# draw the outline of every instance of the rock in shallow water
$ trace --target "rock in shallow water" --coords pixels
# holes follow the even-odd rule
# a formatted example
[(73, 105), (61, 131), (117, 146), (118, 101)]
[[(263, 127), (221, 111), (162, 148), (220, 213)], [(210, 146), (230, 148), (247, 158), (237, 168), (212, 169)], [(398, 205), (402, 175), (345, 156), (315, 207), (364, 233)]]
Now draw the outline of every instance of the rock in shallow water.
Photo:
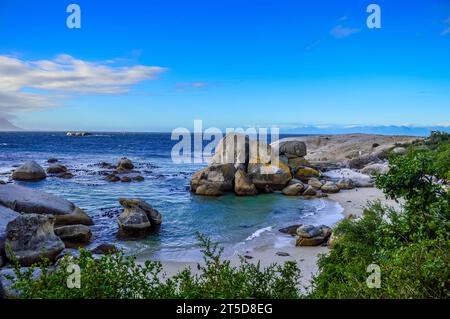
[(112, 254), (116, 253), (118, 251), (117, 247), (111, 244), (105, 244), (105, 243), (99, 245), (91, 251), (92, 251), (92, 253), (101, 255)]
[(92, 233), (89, 227), (84, 225), (69, 225), (65, 226), (61, 226), (54, 229), (56, 235), (62, 239), (67, 246), (73, 247), (77, 247), (84, 244), (88, 244), (92, 235)]
[(50, 174), (56, 174), (63, 173), (67, 172), (67, 167), (66, 167), (63, 165), (55, 165), (47, 168), (47, 173)]
[(16, 180), (31, 181), (36, 181), (41, 180), (46, 178), (47, 176), (43, 168), (38, 164), (34, 161), (28, 161), (21, 166), (14, 170), (12, 174), (12, 179)]
[(200, 195), (204, 195), (207, 193), (216, 193), (220, 196), (222, 192), (232, 191), (234, 187), (234, 180), (236, 169), (233, 164), (219, 164), (215, 165), (209, 166), (201, 170), (196, 172), (191, 178), (190, 187), (191, 185), (191, 191), (195, 193)]
[(77, 224), (92, 225), (93, 223), (91, 218), (81, 209), (72, 203), (62, 198), (40, 191), (31, 189), (17, 185), (11, 184), (4, 185), (0, 185), (0, 204), (20, 213), (51, 214), (55, 216), (57, 225), (68, 225)]
[(332, 232), (331, 228), (325, 225), (318, 226), (310, 225), (305, 225), (298, 228), (297, 231), (298, 238), (296, 242), (296, 246), (316, 246), (320, 245), (326, 241), (330, 236)]
[(162, 215), (150, 205), (141, 199), (130, 199), (122, 198), (118, 200), (124, 209), (123, 213), (116, 219), (120, 228), (119, 237), (131, 238), (143, 236), (151, 230), (152, 226), (159, 226), (162, 222)]
[[(29, 266), (39, 261), (44, 258), (54, 261), (56, 257), (65, 247), (64, 243), (55, 234), (53, 230), (55, 218), (51, 215), (25, 214), (18, 217), (12, 221), (7, 225), (6, 232), (7, 244), (9, 244), (14, 255), (18, 262), (23, 266)], [(6, 250), (6, 256), (10, 261), (12, 257), (9, 250)]]

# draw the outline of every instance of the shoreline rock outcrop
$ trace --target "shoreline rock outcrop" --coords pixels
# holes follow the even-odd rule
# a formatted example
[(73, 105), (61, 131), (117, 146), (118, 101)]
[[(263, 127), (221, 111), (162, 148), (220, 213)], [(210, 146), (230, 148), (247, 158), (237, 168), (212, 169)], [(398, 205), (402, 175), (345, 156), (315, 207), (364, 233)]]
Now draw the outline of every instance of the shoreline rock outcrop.
[(12, 184), (8, 184), (4, 185), (0, 185), (0, 204), (13, 210), (20, 213), (31, 214), (50, 214), (55, 216), (55, 224), (60, 225), (66, 225), (81, 224), (89, 226), (93, 224), (92, 220), (82, 209), (70, 202), (60, 197), (36, 190)]
[(16, 260), (23, 266), (29, 266), (40, 261), (42, 258), (46, 258), (53, 262), (57, 256), (65, 247), (63, 241), (54, 234), (54, 225), (55, 219), (52, 215), (30, 214), (24, 214), (19, 216), (9, 223), (6, 228), (6, 243), (11, 247), (11, 251), (6, 248), (6, 255), (9, 260), (13, 259), (12, 252)]

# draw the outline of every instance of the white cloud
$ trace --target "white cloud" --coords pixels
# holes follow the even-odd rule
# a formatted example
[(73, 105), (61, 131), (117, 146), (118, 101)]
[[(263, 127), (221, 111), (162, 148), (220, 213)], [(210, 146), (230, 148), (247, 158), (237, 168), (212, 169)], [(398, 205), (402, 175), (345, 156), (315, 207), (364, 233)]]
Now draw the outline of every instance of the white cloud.
[[(450, 26), (448, 27), (442, 31), (441, 35), (444, 36), (448, 34), (450, 34)], [(444, 24), (450, 24), (450, 17), (448, 18), (444, 21)]]
[(18, 111), (34, 110), (59, 105), (59, 99), (72, 94), (88, 95), (103, 94), (118, 94), (128, 92), (131, 85), (146, 80), (152, 80), (166, 69), (161, 67), (138, 65), (123, 67), (113, 66), (112, 61), (102, 62), (92, 62), (76, 59), (69, 55), (60, 55), (52, 60), (44, 60), (28, 61), (8, 56), (0, 56), (0, 111), (7, 113), (14, 113)]
[(342, 38), (347, 37), (360, 31), (359, 29), (355, 28), (353, 28), (345, 27), (341, 25), (338, 25), (334, 27), (330, 32), (331, 35), (336, 38)]

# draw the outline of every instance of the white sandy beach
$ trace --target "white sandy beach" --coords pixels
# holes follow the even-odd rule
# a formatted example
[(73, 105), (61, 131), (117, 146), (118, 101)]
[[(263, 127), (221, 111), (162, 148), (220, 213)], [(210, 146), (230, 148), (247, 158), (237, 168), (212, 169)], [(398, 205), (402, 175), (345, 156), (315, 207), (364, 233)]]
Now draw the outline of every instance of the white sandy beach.
[[(253, 258), (247, 260), (253, 263), (260, 262), (261, 266), (267, 266), (274, 263), (282, 263), (288, 261), (296, 261), (302, 272), (301, 286), (305, 287), (309, 286), (310, 281), (313, 275), (318, 272), (317, 261), (320, 254), (326, 254), (330, 248), (321, 246), (315, 247), (295, 247), (295, 237), (291, 238), (289, 246), (278, 249), (272, 245), (260, 246), (247, 253)], [(397, 203), (386, 199), (382, 191), (376, 188), (358, 188), (353, 190), (341, 191), (340, 193), (329, 195), (329, 199), (337, 201), (343, 208), (343, 218), (352, 215), (356, 217), (361, 216), (364, 208), (368, 202), (380, 200), (387, 205), (398, 208), (401, 206)], [(186, 267), (190, 267), (195, 274), (198, 270), (198, 264), (194, 262), (187, 263), (185, 262), (163, 262), (164, 269), (167, 275), (170, 276), (175, 274)], [(240, 261), (239, 256), (234, 256), (229, 259), (233, 265), (239, 265)], [(289, 253), (289, 256), (279, 256), (277, 252)]]

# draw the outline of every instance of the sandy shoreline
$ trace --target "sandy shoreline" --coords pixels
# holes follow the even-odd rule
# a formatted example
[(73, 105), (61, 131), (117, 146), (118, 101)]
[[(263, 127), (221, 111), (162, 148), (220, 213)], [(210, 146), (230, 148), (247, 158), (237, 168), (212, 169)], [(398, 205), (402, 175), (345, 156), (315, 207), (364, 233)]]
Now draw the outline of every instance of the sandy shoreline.
[[(326, 254), (330, 248), (321, 246), (315, 247), (295, 247), (295, 237), (287, 238), (289, 242), (288, 246), (278, 249), (271, 245), (260, 246), (247, 253), (253, 258), (247, 260), (252, 263), (260, 262), (261, 266), (265, 267), (275, 263), (281, 264), (287, 261), (293, 261), (297, 263), (302, 273), (301, 286), (305, 287), (309, 286), (312, 276), (318, 272), (317, 261), (318, 257), (322, 254)], [(380, 200), (388, 205), (399, 208), (399, 204), (386, 199), (382, 191), (376, 188), (360, 188), (351, 190), (343, 191), (339, 193), (330, 195), (328, 199), (336, 201), (343, 207), (343, 218), (350, 215), (357, 216), (361, 216), (364, 208), (368, 202)], [(197, 272), (198, 262), (162, 262), (165, 274), (170, 277), (186, 267), (191, 267), (193, 273)], [(226, 259), (231, 261), (232, 265), (239, 266), (240, 260), (238, 255)], [(283, 252), (289, 254), (289, 256), (279, 256), (276, 252)]]

